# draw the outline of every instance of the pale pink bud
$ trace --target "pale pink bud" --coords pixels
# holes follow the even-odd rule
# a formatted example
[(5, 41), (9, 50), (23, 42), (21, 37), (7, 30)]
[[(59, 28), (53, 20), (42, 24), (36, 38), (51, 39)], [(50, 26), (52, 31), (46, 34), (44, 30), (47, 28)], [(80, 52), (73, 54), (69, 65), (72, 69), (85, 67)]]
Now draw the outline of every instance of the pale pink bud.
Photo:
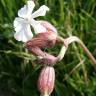
[(46, 55), (42, 57), (38, 56), (38, 59), (34, 60), (33, 63), (42, 65), (46, 66), (44, 65), (50, 66), (54, 66), (54, 63), (55, 65), (58, 60), (58, 57), (60, 57), (60, 56), (56, 57), (47, 53), (43, 52), (45, 53), (42, 53)]
[(47, 36), (48, 40), (53, 40), (53, 42), (55, 42), (58, 35), (56, 28), (50, 23), (47, 21), (42, 21), (41, 23), (43, 26), (44, 27), (47, 29), (46, 33), (50, 34), (48, 35)]
[(38, 90), (40, 91), (41, 95), (45, 96), (49, 96), (52, 92), (54, 87), (55, 73), (55, 71), (53, 67), (47, 66), (43, 68), (40, 74), (38, 82)]
[(47, 21), (42, 21), (41, 23), (47, 30), (48, 31), (56, 32), (57, 34), (57, 31), (55, 27)]

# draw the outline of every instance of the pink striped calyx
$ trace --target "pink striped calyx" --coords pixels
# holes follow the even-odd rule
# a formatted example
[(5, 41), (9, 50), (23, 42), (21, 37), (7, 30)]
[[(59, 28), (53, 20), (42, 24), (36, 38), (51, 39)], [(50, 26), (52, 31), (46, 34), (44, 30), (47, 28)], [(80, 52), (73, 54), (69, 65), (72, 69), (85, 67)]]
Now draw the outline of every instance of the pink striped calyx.
[(54, 88), (55, 75), (55, 71), (53, 67), (47, 66), (45, 67), (44, 67), (41, 71), (38, 82), (38, 89), (40, 92), (42, 96), (49, 96), (52, 92)]

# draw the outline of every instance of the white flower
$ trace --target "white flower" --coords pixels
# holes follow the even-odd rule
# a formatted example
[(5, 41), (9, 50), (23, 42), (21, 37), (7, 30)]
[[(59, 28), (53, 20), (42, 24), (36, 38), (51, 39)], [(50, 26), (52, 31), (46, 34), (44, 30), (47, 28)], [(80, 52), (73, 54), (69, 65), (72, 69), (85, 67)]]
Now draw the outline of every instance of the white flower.
[(31, 31), (31, 26), (32, 26), (36, 34), (43, 32), (46, 32), (45, 26), (44, 28), (41, 24), (41, 21), (36, 21), (34, 18), (41, 16), (43, 16), (47, 13), (45, 12), (50, 10), (49, 9), (47, 6), (43, 5), (36, 11), (33, 13), (32, 12), (35, 6), (34, 2), (30, 0), (31, 1), (27, 1), (27, 5), (23, 5), (25, 6), (18, 11), (18, 16), (20, 17), (16, 17), (14, 21), (14, 26), (16, 33), (15, 32), (14, 36), (16, 40), (25, 42), (31, 39), (32, 39), (33, 35)]

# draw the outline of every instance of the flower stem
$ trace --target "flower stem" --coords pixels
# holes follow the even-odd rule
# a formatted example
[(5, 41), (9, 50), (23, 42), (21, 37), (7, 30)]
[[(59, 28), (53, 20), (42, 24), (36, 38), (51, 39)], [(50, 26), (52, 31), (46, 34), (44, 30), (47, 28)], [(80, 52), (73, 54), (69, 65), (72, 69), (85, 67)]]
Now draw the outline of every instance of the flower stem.
[[(93, 55), (91, 53), (88, 49), (84, 44), (78, 37), (75, 36), (71, 36), (65, 39), (63, 39), (62, 37), (58, 37), (59, 38), (59, 43), (61, 39), (61, 41), (65, 45), (65, 47), (64, 46), (61, 48), (60, 54), (58, 55), (58, 59), (59, 57), (61, 58), (60, 60), (63, 59), (60, 57), (60, 54), (65, 54), (63, 51), (66, 49), (66, 51), (69, 44), (73, 43), (73, 42), (76, 42), (80, 44), (84, 51), (92, 62), (93, 64), (96, 64), (96, 60)], [(61, 56), (64, 56), (64, 55), (61, 55)], [(63, 50), (62, 48), (64, 48)], [(62, 53), (63, 52), (63, 53)]]
[(45, 93), (40, 96), (49, 96), (46, 90)]
[(59, 62), (60, 61), (63, 59), (63, 58), (67, 50), (67, 47), (64, 45), (63, 45), (57, 57)]

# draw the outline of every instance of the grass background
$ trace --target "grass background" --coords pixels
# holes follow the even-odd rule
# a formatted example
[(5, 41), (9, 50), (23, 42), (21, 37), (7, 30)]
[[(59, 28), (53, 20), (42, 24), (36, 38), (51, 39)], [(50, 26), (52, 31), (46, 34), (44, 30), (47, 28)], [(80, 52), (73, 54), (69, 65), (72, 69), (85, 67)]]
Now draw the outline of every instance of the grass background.
[[(13, 36), (14, 35), (13, 22), (14, 19), (17, 15), (18, 9), (19, 9), (25, 4), (27, 0), (0, 0), (0, 92), (1, 96), (6, 95), (13, 96), (40, 96), (38, 91), (37, 88), (37, 83), (38, 77), (41, 67), (41, 66), (32, 64), (32, 60), (35, 58), (30, 54), (23, 48), (22, 43), (15, 40)], [(52, 23), (57, 29), (60, 36), (64, 37), (64, 38), (69, 36), (72, 35), (78, 36), (85, 44), (95, 57), (96, 57), (96, 1), (94, 0), (35, 0), (36, 4), (36, 8), (34, 9), (38, 9), (41, 5), (45, 4), (46, 5), (50, 8), (50, 12), (48, 12), (46, 16), (38, 18), (39, 19), (43, 19), (48, 21)], [(56, 75), (56, 79), (54, 91), (53, 90), (52, 96), (96, 96), (96, 71), (92, 65), (90, 61), (84, 53), (81, 47), (77, 44), (71, 44), (65, 55), (64, 59), (56, 65), (53, 67), (55, 67)], [(58, 54), (59, 50), (60, 50), (60, 46), (55, 46), (54, 48), (46, 50), (49, 52), (53, 54)]]

